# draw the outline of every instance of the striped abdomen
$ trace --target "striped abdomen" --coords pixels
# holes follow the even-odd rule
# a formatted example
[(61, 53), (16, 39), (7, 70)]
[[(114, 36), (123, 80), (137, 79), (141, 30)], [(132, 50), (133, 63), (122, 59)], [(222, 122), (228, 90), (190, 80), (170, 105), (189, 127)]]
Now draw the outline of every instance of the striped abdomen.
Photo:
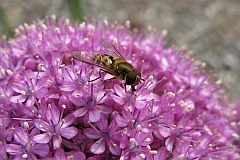
[(105, 54), (95, 54), (93, 58), (93, 61), (98, 64), (105, 66), (110, 69), (111, 68), (113, 68), (113, 65), (115, 61), (113, 57)]

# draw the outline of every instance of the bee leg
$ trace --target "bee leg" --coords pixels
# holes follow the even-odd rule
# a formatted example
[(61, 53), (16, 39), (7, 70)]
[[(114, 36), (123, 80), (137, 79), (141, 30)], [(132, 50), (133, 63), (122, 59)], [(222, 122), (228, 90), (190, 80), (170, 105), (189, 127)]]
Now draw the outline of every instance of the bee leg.
[(134, 86), (131, 86), (131, 91), (133, 92), (137, 91), (136, 90)]
[(90, 82), (92, 82), (101, 78), (102, 76), (101, 75), (101, 71), (104, 72), (104, 71), (100, 69), (99, 73), (99, 77), (96, 78), (92, 80), (87, 81)]
[(127, 91), (126, 87), (126, 83), (124, 83), (125, 93), (129, 93), (135, 96), (138, 96), (134, 93), (136, 90), (134, 86), (131, 86), (131, 91)]
[(92, 80), (87, 81), (89, 82), (92, 82), (101, 78), (101, 74), (100, 76)]
[(116, 79), (116, 77), (113, 77), (102, 81), (106, 82), (104, 83), (105, 85), (104, 84), (105, 88), (111, 89), (109, 88), (112, 88), (109, 83), (110, 81)]
[(126, 93), (128, 93), (126, 89), (126, 83), (124, 83), (125, 94)]

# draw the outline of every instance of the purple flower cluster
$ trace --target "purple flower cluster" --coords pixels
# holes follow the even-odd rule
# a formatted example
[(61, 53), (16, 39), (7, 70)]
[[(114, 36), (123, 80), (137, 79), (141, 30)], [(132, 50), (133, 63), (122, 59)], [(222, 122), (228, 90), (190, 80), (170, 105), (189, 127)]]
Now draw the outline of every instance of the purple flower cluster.
[(231, 104), (227, 111), (225, 111), (229, 113), (227, 114), (230, 115), (231, 119), (231, 125), (235, 130), (236, 133), (233, 134), (234, 138), (234, 143), (233, 141), (234, 145), (238, 148), (237, 149), (240, 156), (240, 102), (236, 102), (232, 104)]
[[(55, 160), (79, 159), (98, 160), (104, 159), (139, 160), (143, 159), (152, 160), (178, 159), (183, 160), (197, 159), (201, 160), (214, 159), (238, 159), (239, 155), (233, 144), (236, 133), (230, 124), (230, 119), (224, 112), (227, 107), (227, 101), (218, 82), (204, 74), (204, 64), (191, 59), (186, 50), (177, 51), (172, 47), (164, 49), (165, 30), (160, 37), (152, 31), (145, 34), (139, 31), (131, 31), (128, 20), (125, 24), (111, 23), (105, 20), (92, 23), (83, 21), (80, 25), (69, 22), (69, 20), (57, 19), (53, 17), (20, 26), (16, 31), (16, 38), (8, 41), (3, 40), (0, 45), (0, 159), (25, 159), (30, 160), (34, 159)], [(99, 68), (73, 59), (72, 53), (81, 51), (106, 53), (99, 39), (104, 38), (113, 43), (120, 53), (137, 68), (141, 70), (143, 82), (138, 85), (134, 94), (126, 92), (123, 84), (120, 80), (114, 79), (109, 80), (109, 74), (102, 74), (101, 78), (92, 82), (88, 82), (99, 76)], [(131, 87), (127, 87), (128, 92)]]

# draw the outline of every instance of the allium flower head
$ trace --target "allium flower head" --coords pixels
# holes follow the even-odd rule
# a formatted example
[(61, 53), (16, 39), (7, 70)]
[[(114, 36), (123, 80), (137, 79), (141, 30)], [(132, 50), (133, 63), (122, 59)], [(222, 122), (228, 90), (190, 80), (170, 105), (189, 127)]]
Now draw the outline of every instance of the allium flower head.
[[(86, 159), (90, 160), (107, 159), (119, 159), (123, 160), (134, 159), (162, 160), (169, 159), (239, 159), (239, 154), (233, 146), (236, 141), (237, 133), (233, 126), (233, 120), (225, 112), (229, 105), (220, 85), (209, 76), (203, 73), (205, 65), (196, 61), (191, 58), (186, 50), (178, 51), (172, 47), (168, 48), (163, 47), (166, 31), (159, 36), (152, 31), (146, 32), (131, 30), (129, 20), (125, 24), (111, 23), (106, 20), (92, 23), (88, 21), (78, 24), (62, 19), (58, 19), (54, 16), (29, 24), (25, 24), (16, 29), (16, 37), (12, 40), (2, 40), (0, 46), (0, 159)], [(144, 80), (136, 86), (136, 90), (133, 94), (129, 85), (125, 90), (124, 81), (113, 79), (111, 75), (102, 73), (101, 68), (74, 59), (72, 53), (80, 52), (108, 54), (101, 43), (102, 37), (112, 43), (128, 62), (141, 71), (141, 76)]]

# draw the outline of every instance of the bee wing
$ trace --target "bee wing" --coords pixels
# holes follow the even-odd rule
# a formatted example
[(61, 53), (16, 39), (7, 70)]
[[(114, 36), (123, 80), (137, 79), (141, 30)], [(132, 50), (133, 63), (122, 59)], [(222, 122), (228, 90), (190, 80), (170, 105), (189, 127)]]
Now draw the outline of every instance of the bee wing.
[(103, 65), (96, 63), (93, 59), (93, 58), (96, 53), (90, 52), (81, 51), (77, 52), (73, 52), (72, 54), (74, 58), (82, 62), (86, 63), (90, 65), (93, 65), (98, 67), (104, 71), (110, 74), (115, 75), (116, 75), (116, 74), (113, 68), (109, 68)]
[(106, 39), (102, 38), (101, 37), (101, 41), (102, 45), (104, 48), (108, 53), (110, 55), (114, 57), (118, 57), (126, 61), (125, 59), (121, 54), (114, 46), (113, 44)]

